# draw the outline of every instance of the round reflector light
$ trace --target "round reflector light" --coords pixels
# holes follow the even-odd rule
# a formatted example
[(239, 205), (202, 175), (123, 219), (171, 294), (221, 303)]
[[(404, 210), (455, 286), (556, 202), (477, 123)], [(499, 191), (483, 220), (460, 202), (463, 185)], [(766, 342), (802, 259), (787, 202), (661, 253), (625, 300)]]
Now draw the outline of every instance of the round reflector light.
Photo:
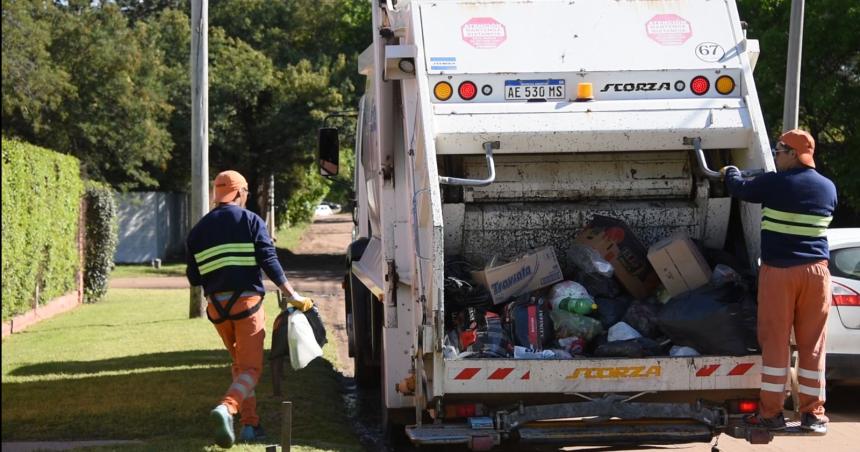
[(735, 86), (735, 82), (731, 77), (727, 75), (723, 75), (716, 80), (715, 87), (718, 93), (725, 95), (730, 94), (734, 90)]
[(437, 99), (443, 101), (450, 99), (453, 93), (452, 86), (447, 82), (442, 81), (436, 84), (434, 88), (434, 94)]
[(458, 91), (460, 97), (464, 100), (472, 100), (476, 96), (477, 92), (477, 88), (474, 83), (469, 81), (465, 81), (459, 85)]
[(692, 92), (697, 95), (704, 95), (709, 90), (710, 86), (710, 82), (706, 77), (702, 76), (697, 76), (692, 79), (690, 83), (690, 87)]

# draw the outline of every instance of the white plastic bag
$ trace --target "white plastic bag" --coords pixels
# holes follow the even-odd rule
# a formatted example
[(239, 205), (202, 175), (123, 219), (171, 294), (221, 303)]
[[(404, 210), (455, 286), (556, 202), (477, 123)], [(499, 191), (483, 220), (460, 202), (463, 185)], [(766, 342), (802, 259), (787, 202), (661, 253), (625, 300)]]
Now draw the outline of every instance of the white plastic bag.
[(671, 347), (670, 352), (670, 356), (674, 357), (691, 356), (700, 356), (699, 352), (693, 348), (686, 346), (678, 346), (676, 345)]
[(619, 322), (608, 329), (608, 342), (623, 341), (643, 337), (640, 333), (628, 324), (624, 322)]
[(579, 299), (585, 299), (592, 303), (593, 303), (593, 299), (586, 289), (581, 284), (571, 281), (562, 281), (552, 286), (549, 293), (549, 298), (552, 310), (556, 311), (561, 309), (560, 306), (564, 299), (569, 298), (574, 300)]
[(289, 316), (288, 339), (290, 354), (291, 365), (294, 370), (298, 370), (304, 368), (314, 359), (322, 355), (322, 350), (316, 340), (312, 329), (304, 313), (298, 310), (294, 310)]

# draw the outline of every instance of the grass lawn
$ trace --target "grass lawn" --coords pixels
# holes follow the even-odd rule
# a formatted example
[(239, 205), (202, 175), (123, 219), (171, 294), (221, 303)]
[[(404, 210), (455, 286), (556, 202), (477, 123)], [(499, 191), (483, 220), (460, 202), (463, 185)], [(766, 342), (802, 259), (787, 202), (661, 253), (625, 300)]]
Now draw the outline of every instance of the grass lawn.
[[(82, 307), (34, 326), (3, 341), (2, 378), (2, 437), (4, 441), (50, 440), (132, 439), (145, 440), (145, 445), (120, 448), (135, 451), (160, 450), (164, 451), (219, 450), (210, 439), (207, 415), (230, 384), (229, 357), (212, 325), (205, 319), (187, 319), (187, 290), (112, 289), (103, 302)], [(324, 349), (325, 356), (299, 372), (287, 367), (284, 385), (285, 399), (293, 402), (293, 445), (299, 451), (343, 450), (362, 450), (347, 419), (335, 368), (336, 352), (329, 343)], [(267, 362), (257, 389), (259, 413), (271, 444), (279, 443), (281, 398), (272, 398), (271, 377)], [(267, 332), (266, 348), (270, 347), (271, 325), (279, 309), (271, 293), (266, 302)], [(232, 450), (263, 451), (264, 445), (240, 445)]]
[(284, 228), (280, 228), (275, 231), (275, 244), (277, 248), (292, 250), (298, 245), (302, 236), (310, 225), (310, 223), (300, 223), (298, 224)]

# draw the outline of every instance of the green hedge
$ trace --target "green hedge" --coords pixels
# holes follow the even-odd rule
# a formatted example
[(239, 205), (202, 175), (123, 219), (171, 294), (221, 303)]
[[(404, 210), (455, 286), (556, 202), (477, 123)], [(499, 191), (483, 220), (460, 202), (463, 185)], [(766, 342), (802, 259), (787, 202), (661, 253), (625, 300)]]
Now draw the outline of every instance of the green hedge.
[(107, 291), (109, 275), (114, 266), (113, 260), (118, 241), (117, 232), (117, 209), (112, 189), (109, 185), (91, 181), (85, 183), (85, 204), (86, 208), (85, 217), (86, 225), (84, 279), (84, 293), (86, 302), (96, 302), (102, 299)]
[(58, 296), (76, 289), (76, 278), (79, 262), (77, 239), (81, 195), (83, 191), (79, 161), (75, 158), (29, 144), (2, 138), (2, 316), (4, 320)]

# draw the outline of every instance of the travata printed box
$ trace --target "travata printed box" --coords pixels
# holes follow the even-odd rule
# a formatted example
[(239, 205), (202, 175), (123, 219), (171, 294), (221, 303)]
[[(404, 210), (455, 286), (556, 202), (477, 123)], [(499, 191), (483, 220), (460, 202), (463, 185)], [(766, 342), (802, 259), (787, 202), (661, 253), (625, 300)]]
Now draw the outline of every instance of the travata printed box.
[(510, 263), (478, 271), (472, 273), (473, 279), (485, 286), (490, 293), (494, 304), (504, 303), (512, 298), (553, 284), (563, 279), (561, 270), (553, 247), (544, 247), (527, 254)]

